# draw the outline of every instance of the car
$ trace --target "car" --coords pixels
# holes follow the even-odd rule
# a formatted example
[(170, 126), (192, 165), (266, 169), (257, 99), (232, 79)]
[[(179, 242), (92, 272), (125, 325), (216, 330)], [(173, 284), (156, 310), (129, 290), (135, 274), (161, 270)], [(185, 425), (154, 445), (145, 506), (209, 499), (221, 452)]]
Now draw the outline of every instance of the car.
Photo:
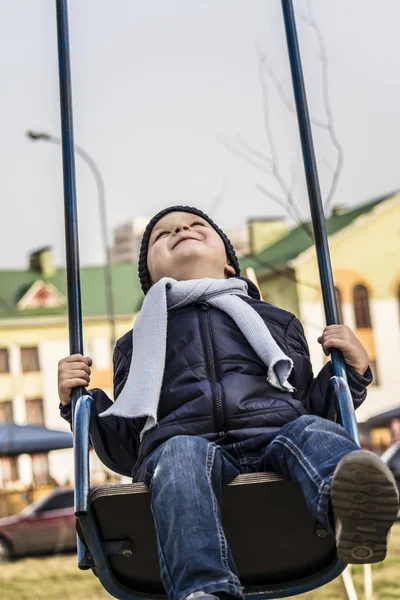
[[(395, 442), (382, 454), (381, 459), (388, 465), (392, 472), (395, 478), (399, 492), (400, 494), (400, 442)], [(400, 519), (400, 510), (397, 518)]]
[(48, 495), (37, 500), (28, 506), (21, 512), (15, 515), (0, 519), (0, 561), (4, 562), (18, 556), (51, 553), (65, 551), (72, 551), (76, 549), (76, 536), (74, 506), (74, 489), (57, 488)]

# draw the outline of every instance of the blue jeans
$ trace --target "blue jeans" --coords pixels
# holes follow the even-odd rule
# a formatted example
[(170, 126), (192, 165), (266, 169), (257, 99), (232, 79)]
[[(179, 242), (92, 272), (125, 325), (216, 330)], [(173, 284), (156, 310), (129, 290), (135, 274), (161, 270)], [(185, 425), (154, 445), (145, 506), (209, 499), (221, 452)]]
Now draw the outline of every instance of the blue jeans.
[(177, 436), (168, 440), (155, 451), (147, 463), (145, 480), (151, 492), (152, 509), (157, 535), (162, 582), (170, 600), (182, 600), (192, 593), (198, 591), (217, 594), (221, 592), (240, 598), (243, 594), (235, 565), (222, 528), (219, 505), (222, 487), (234, 479), (239, 473), (275, 471), (300, 486), (309, 509), (313, 517), (332, 532), (333, 524), (330, 503), (330, 485), (336, 465), (343, 456), (359, 448), (342, 427), (330, 421), (315, 416), (305, 415), (282, 427), (272, 439), (270, 435), (259, 435), (251, 439), (223, 447), (196, 436)]

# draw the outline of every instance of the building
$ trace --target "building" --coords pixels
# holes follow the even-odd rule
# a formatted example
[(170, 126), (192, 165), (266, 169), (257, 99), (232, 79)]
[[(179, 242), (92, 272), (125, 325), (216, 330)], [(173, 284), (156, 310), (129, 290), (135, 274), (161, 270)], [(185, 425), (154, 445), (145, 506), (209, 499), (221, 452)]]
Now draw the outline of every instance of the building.
[(145, 229), (149, 219), (145, 217), (137, 217), (121, 225), (114, 230), (114, 244), (111, 250), (111, 254), (112, 262), (117, 264), (124, 263), (138, 263), (139, 259), (140, 244)]
[[(67, 319), (66, 270), (53, 267), (50, 248), (43, 248), (31, 254), (27, 270), (0, 270), (0, 421), (14, 420), (18, 424), (39, 423), (53, 429), (68, 430), (69, 425), (60, 418), (58, 409), (57, 378), (58, 361), (69, 354)], [(81, 274), (84, 350), (93, 360), (91, 387), (102, 387), (112, 396), (112, 376), (110, 330), (106, 309), (106, 299), (103, 267), (82, 267)], [(0, 485), (9, 483), (16, 479), (26, 484), (41, 482), (50, 477), (61, 483), (73, 478), (72, 450), (60, 450), (41, 456), (21, 456), (16, 459), (0, 459)], [(112, 271), (117, 335), (121, 336), (132, 327), (133, 319), (141, 304), (143, 296), (138, 279), (136, 265), (132, 264), (113, 265)]]
[(227, 234), (235, 249), (237, 256), (241, 258), (249, 254), (257, 254), (267, 246), (271, 245), (280, 238), (288, 233), (288, 223), (284, 218), (253, 217), (247, 220), (247, 224), (235, 227), (229, 230)]
[[(374, 415), (398, 406), (400, 402), (397, 381), (397, 370), (400, 358), (400, 193), (395, 193), (364, 204), (353, 209), (337, 208), (327, 222), (331, 257), (341, 322), (350, 326), (368, 350), (375, 377), (374, 384), (369, 387), (368, 400), (356, 411), (359, 422), (364, 422)], [(264, 299), (296, 314), (303, 323), (309, 345), (314, 371), (318, 372), (326, 359), (317, 340), (324, 327), (324, 318), (315, 249), (310, 235), (311, 223), (305, 223), (291, 230), (257, 254), (251, 255), (242, 260), (242, 268), (254, 267)]]

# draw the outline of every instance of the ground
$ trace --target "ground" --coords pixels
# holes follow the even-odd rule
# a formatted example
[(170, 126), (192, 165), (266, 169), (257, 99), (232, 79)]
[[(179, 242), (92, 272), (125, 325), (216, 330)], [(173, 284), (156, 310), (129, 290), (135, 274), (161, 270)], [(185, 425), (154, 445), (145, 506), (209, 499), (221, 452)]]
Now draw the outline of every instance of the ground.
[[(102, 589), (96, 577), (90, 571), (80, 572), (76, 566), (76, 557), (72, 555), (62, 555), (43, 558), (18, 560), (8, 564), (1, 565), (0, 576), (0, 600), (99, 600), (112, 597)], [(387, 558), (384, 562), (373, 566), (374, 600), (385, 600), (400, 599), (400, 522), (393, 529)], [(340, 578), (318, 590), (295, 597), (303, 600), (345, 600), (346, 598), (341, 578)], [(363, 577), (363, 567), (352, 567), (355, 585), (360, 599), (364, 597), (362, 585)]]

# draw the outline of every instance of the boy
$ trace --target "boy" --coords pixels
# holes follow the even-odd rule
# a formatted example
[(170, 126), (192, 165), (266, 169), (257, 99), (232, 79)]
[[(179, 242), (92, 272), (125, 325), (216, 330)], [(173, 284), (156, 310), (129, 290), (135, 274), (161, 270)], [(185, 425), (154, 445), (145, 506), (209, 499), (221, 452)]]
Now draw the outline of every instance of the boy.
[[(117, 341), (114, 356), (114, 404), (99, 389), (95, 405), (103, 409), (100, 418), (109, 449), (116, 456), (128, 450), (135, 459), (132, 472), (135, 481), (145, 481), (150, 489), (158, 541), (162, 581), (170, 599), (243, 597), (240, 583), (220, 520), (218, 503), (221, 487), (242, 472), (275, 470), (300, 486), (311, 514), (333, 533), (335, 516), (338, 556), (347, 562), (375, 562), (385, 558), (387, 534), (396, 517), (398, 508), (397, 488), (389, 469), (374, 454), (362, 451), (341, 426), (322, 418), (332, 372), (329, 362), (313, 380), (307, 344), (300, 322), (290, 313), (260, 301), (256, 287), (240, 276), (239, 263), (230, 241), (214, 222), (198, 209), (178, 206), (165, 209), (152, 218), (144, 233), (139, 260), (139, 276), (146, 298), (133, 330)], [(367, 352), (348, 327), (327, 326), (318, 341), (327, 355), (333, 347), (341, 351), (347, 364), (350, 389), (356, 408), (366, 397), (366, 386), (372, 381)], [(71, 389), (89, 384), (91, 359), (76, 355), (59, 361), (59, 391), (62, 415), (70, 420)]]

